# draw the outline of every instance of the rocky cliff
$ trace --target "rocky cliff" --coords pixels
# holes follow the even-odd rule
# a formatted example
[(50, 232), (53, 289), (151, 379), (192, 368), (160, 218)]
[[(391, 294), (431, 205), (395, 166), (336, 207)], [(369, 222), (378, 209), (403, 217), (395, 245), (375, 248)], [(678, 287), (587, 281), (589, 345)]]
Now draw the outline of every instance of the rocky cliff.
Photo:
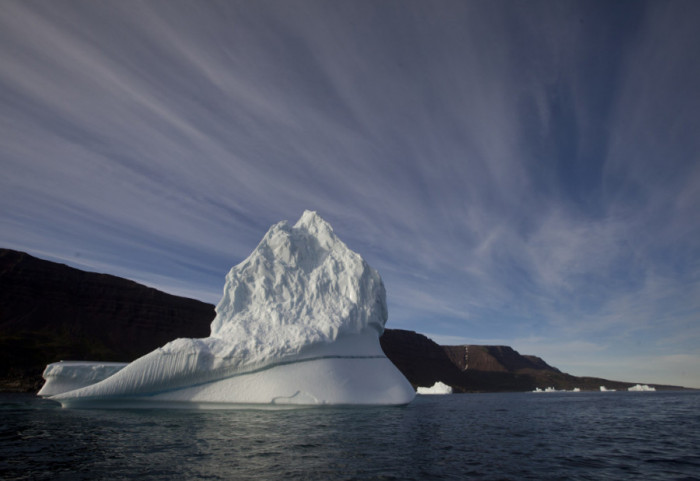
[(178, 337), (201, 337), (209, 335), (209, 325), (215, 314), (213, 306), (194, 300), (170, 295), (134, 282), (113, 276), (82, 271), (65, 265), (38, 259), (24, 253), (0, 248), (0, 389), (29, 391), (38, 389), (42, 382), (41, 373), (47, 363), (62, 360), (130, 361)]
[[(415, 386), (432, 386), (435, 382), (440, 381), (453, 387), (455, 392), (486, 392), (529, 391), (538, 388), (552, 387), (558, 390), (570, 390), (577, 388), (584, 390), (598, 390), (602, 384), (611, 389), (626, 389), (634, 384), (589, 377), (578, 377), (567, 374), (549, 365), (539, 357), (520, 354), (509, 346), (464, 345), (454, 346), (440, 346), (425, 336), (411, 331), (395, 330), (387, 330), (381, 339), (382, 347), (387, 355)], [(669, 389), (674, 387), (656, 385), (657, 389)]]

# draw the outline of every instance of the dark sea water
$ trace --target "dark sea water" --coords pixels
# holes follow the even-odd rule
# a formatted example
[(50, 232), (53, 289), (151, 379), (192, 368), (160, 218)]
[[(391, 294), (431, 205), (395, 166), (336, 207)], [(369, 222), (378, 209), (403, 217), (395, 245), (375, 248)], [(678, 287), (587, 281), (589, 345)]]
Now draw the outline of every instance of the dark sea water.
[(29, 395), (0, 395), (0, 479), (54, 480), (99, 479), (276, 480), (375, 479), (379, 480), (444, 479), (586, 479), (597, 480), (612, 479), (700, 479), (700, 392), (585, 393), (558, 393), (467, 394), (444, 396), (420, 396), (407, 407), (379, 408), (331, 408), (272, 411), (256, 410), (200, 411), (166, 410), (69, 410)]

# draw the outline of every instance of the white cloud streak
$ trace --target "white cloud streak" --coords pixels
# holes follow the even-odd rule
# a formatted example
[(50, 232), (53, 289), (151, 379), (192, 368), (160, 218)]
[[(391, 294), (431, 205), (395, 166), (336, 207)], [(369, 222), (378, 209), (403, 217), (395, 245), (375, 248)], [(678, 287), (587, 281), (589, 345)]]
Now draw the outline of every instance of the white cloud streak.
[(392, 325), (447, 336), (512, 339), (542, 336), (558, 344), (620, 342), (629, 353), (636, 343), (697, 355), (700, 339), (696, 330), (700, 273), (699, 230), (700, 178), (698, 141), (700, 68), (694, 57), (700, 49), (694, 31), (699, 12), (694, 3), (594, 5), (584, 2), (530, 2), (526, 8), (507, 2), (355, 2), (331, 6), (324, 2), (270, 2), (70, 1), (57, 3), (10, 0), (0, 6), (0, 244), (90, 266), (212, 300), (218, 297), (224, 272), (251, 251), (269, 225), (282, 219), (295, 220), (305, 208), (318, 209), (346, 242), (380, 270), (388, 287)]

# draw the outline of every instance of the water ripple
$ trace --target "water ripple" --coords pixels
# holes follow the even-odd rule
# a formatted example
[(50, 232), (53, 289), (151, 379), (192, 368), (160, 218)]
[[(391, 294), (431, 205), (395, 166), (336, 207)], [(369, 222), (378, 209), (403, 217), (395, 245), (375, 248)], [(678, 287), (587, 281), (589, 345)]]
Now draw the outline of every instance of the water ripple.
[(10, 480), (98, 480), (103, 479), (262, 480), (275, 479), (308, 480), (398, 480), (525, 479), (540, 480), (697, 479), (700, 461), (696, 446), (700, 445), (699, 393), (655, 393), (502, 394), (422, 396), (405, 408), (341, 408), (268, 411), (67, 410), (30, 396), (0, 395), (0, 478)]

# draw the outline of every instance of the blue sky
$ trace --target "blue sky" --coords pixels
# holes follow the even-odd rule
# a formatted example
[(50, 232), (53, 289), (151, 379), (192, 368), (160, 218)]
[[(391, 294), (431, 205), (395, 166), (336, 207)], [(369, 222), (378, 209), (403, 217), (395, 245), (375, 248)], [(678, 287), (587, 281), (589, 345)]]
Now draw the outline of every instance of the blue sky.
[(700, 387), (700, 35), (700, 2), (654, 2), (352, 1), (63, 1), (5, 0), (0, 7), (0, 245), (82, 268), (127, 277), (170, 292), (217, 303), (227, 270), (248, 256), (273, 222), (298, 219), (305, 208), (318, 211), (346, 243), (380, 271), (388, 291), (389, 327), (416, 330), (444, 344), (508, 344), (573, 374)]

